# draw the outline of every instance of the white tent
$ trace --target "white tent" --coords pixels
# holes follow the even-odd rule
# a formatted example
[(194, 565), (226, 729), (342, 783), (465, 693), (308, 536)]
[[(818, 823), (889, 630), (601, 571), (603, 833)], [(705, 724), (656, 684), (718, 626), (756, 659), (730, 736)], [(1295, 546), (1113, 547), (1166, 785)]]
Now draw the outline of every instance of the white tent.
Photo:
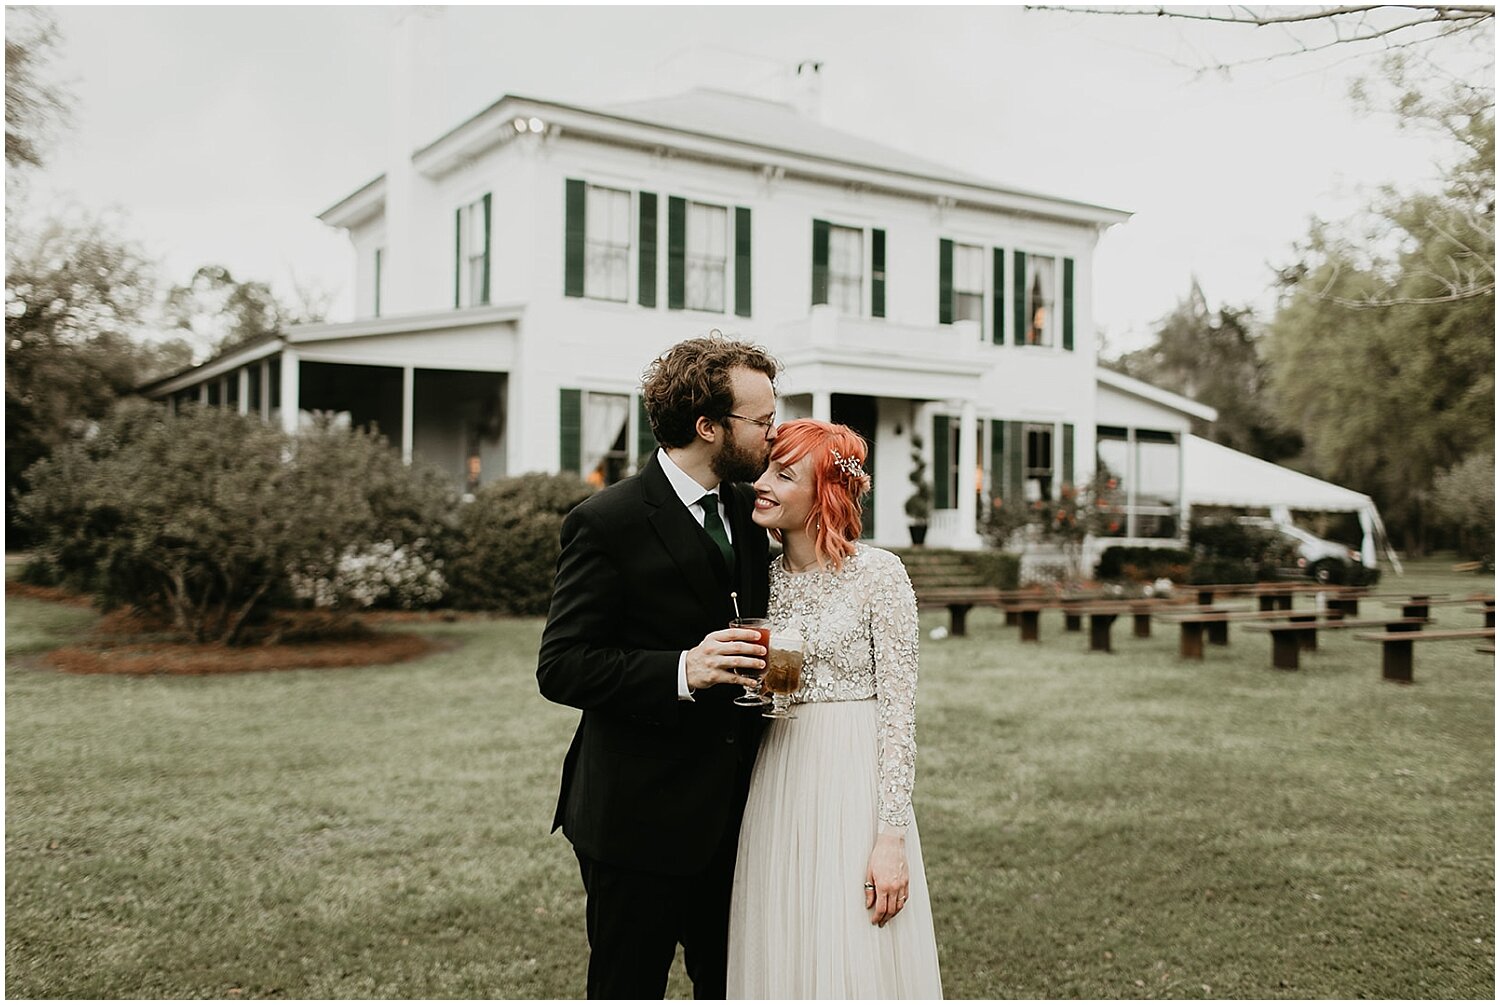
[[(1384, 542), (1387, 534), (1371, 497), (1191, 435), (1184, 436), (1183, 463), (1187, 505), (1268, 508), (1273, 519), (1290, 523), (1290, 510), (1357, 513), (1363, 533), (1362, 560), (1368, 566), (1375, 565), (1377, 536)], [(1399, 571), (1399, 562), (1387, 546), (1387, 555)]]

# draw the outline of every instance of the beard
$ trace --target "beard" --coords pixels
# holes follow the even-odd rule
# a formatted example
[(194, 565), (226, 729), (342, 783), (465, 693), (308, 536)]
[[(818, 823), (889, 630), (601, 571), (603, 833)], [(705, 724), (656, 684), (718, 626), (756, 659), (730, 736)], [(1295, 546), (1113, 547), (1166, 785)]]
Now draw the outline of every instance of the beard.
[(755, 448), (744, 448), (731, 438), (726, 438), (723, 448), (711, 459), (711, 469), (722, 482), (754, 482), (768, 465), (772, 445), (765, 441), (759, 442)]

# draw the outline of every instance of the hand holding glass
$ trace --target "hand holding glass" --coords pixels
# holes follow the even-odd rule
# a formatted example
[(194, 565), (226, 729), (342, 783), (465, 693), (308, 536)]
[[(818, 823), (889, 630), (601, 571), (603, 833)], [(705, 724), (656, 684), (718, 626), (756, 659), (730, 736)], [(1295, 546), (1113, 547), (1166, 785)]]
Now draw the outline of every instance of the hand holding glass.
[[(769, 620), (762, 618), (737, 618), (730, 621), (730, 628), (751, 630), (760, 633), (756, 643), (769, 651), (772, 637)], [(755, 685), (744, 685), (744, 694), (733, 699), (735, 704), (748, 707), (769, 704), (770, 700), (764, 697), (760, 692), (760, 684)], [(765, 672), (765, 662), (761, 668), (739, 667), (735, 672), (742, 676), (761, 679)]]

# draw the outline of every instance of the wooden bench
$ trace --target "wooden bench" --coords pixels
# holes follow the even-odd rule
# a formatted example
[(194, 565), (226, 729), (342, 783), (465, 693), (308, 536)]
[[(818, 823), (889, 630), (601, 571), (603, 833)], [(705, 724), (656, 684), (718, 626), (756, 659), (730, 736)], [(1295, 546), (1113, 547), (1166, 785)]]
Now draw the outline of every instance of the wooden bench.
[(1121, 614), (1130, 614), (1134, 622), (1134, 635), (1139, 638), (1150, 638), (1150, 623), (1155, 612), (1169, 604), (1165, 601), (1154, 599), (1099, 602), (1087, 603), (1076, 608), (1077, 616), (1089, 618), (1090, 645), (1088, 650), (1099, 652), (1112, 652), (1111, 629), (1114, 622)]
[(1391, 608), (1400, 608), (1404, 617), (1427, 617), (1432, 606), (1444, 606), (1472, 602), (1464, 599), (1446, 599), (1446, 594), (1411, 594), (1402, 600), (1386, 602), (1384, 606)]
[(1420, 631), (1424, 625), (1430, 623), (1429, 619), (1353, 620), (1340, 616), (1329, 619), (1291, 620), (1280, 623), (1252, 623), (1240, 626), (1246, 630), (1269, 633), (1272, 640), (1272, 666), (1277, 669), (1299, 670), (1300, 654), (1304, 650), (1315, 651), (1317, 647), (1316, 634), (1318, 630), (1343, 630), (1369, 628), (1383, 628), (1388, 633)]
[(979, 586), (925, 586), (915, 590), (919, 609), (947, 608), (950, 615), (950, 633), (955, 636), (966, 636), (966, 620), (968, 612), (975, 606), (999, 606), (1002, 592), (998, 588)]
[(1247, 621), (1289, 620), (1294, 622), (1316, 620), (1319, 615), (1315, 612), (1275, 611), (1236, 611), (1209, 608), (1193, 613), (1168, 612), (1156, 615), (1163, 621), (1180, 624), (1179, 658), (1203, 660), (1203, 641), (1206, 630), (1210, 644), (1227, 646), (1229, 641), (1228, 629), (1230, 622)]
[(1390, 681), (1410, 684), (1413, 680), (1413, 643), (1481, 638), (1494, 639), (1496, 630), (1492, 628), (1445, 630), (1430, 632), (1385, 632), (1356, 634), (1355, 639), (1382, 642), (1382, 678)]
[(1482, 606), (1465, 608), (1465, 612), (1482, 613), (1485, 615), (1484, 622), (1484, 626), (1488, 628), (1495, 628), (1495, 608), (1492, 600)]

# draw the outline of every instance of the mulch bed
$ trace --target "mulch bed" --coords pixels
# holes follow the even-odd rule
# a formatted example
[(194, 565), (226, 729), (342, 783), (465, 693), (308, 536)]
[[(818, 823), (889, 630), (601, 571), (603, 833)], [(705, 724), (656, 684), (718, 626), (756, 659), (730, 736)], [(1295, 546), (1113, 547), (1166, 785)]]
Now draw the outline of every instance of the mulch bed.
[[(298, 669), (344, 668), (399, 663), (454, 647), (457, 642), (412, 633), (381, 631), (375, 625), (459, 620), (449, 612), (372, 612), (358, 618), (334, 617), (315, 611), (276, 611), (266, 622), (247, 631), (244, 645), (183, 642), (164, 621), (139, 611), (124, 608), (105, 613), (80, 642), (45, 653), (40, 661), (65, 673), (137, 675), (204, 675)], [(6, 595), (78, 606), (91, 606), (90, 598), (56, 588), (6, 581)]]

